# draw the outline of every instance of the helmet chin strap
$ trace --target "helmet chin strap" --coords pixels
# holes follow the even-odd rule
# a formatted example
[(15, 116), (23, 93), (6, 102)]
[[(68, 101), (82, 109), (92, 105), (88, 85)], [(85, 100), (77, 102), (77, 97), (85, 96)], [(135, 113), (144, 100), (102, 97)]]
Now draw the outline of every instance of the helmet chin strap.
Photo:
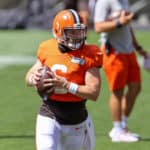
[(60, 43), (58, 43), (58, 47), (61, 52), (64, 53), (72, 51), (71, 50), (71, 49), (64, 45)]
[(73, 46), (73, 43), (69, 42), (71, 43), (67, 43), (63, 40), (57, 39), (58, 43), (58, 47), (62, 53), (69, 52), (70, 51), (74, 51), (80, 49), (85, 43), (85, 41), (82, 41), (82, 43), (76, 43), (76, 46)]
[(75, 48), (73, 48), (73, 44), (72, 43), (68, 43), (68, 48), (69, 46), (71, 50), (77, 50), (83, 46), (84, 44), (84, 42), (80, 43), (76, 43), (75, 45)]
[[(72, 49), (60, 43), (58, 43), (58, 47), (61, 52), (64, 53), (77, 50), (77, 49)], [(82, 44), (78, 49), (81, 48), (83, 45), (84, 47), (84, 41)]]

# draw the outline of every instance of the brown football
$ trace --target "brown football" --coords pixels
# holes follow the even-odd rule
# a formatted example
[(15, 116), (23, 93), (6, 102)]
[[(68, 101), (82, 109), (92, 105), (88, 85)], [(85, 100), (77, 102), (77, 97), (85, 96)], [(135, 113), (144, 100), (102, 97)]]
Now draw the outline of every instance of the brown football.
[(43, 81), (44, 79), (53, 78), (54, 77), (54, 73), (53, 75), (50, 75), (46, 72), (48, 71), (52, 72), (53, 71), (49, 68), (51, 67), (44, 66), (37, 71), (43, 75), (41, 77), (37, 84), (37, 91), (39, 95), (40, 95), (43, 100), (47, 100), (50, 94), (53, 92), (54, 88), (53, 86), (49, 87), (48, 88), (43, 86), (44, 82)]

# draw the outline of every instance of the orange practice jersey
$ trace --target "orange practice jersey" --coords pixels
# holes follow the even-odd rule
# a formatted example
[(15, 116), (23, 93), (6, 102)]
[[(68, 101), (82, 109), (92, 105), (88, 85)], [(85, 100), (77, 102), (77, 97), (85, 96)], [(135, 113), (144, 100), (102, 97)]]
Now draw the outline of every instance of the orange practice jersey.
[[(102, 63), (102, 56), (98, 46), (92, 45), (84, 45), (81, 49), (72, 51), (65, 53), (61, 53), (59, 49), (58, 48), (58, 44), (56, 40), (54, 39), (49, 39), (51, 40), (44, 41), (40, 46), (37, 53), (37, 56), (43, 65), (47, 65), (48, 66), (54, 71), (56, 75), (61, 76), (67, 79), (68, 81), (76, 83), (80, 85), (84, 85), (85, 83), (84, 78), (85, 80), (85, 74), (87, 70), (93, 67), (101, 67)], [(83, 99), (82, 98), (67, 92), (66, 89), (60, 88), (56, 88), (54, 93), (49, 98), (57, 101), (76, 102), (80, 101)]]

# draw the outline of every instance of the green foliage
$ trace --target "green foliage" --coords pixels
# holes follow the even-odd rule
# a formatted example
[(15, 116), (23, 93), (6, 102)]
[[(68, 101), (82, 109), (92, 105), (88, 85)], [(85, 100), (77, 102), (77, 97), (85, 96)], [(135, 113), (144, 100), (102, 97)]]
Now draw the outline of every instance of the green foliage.
[[(40, 102), (41, 102), (39, 97), (36, 93), (35, 89), (26, 86), (24, 80), (25, 75), (28, 70), (32, 64), (25, 65), (21, 65), (17, 64), (4, 66), (0, 63), (0, 77), (1, 81), (0, 88), (0, 108), (0, 150), (31, 150), (35, 149), (35, 141), (34, 137), (36, 116), (39, 109)], [(148, 150), (150, 146), (150, 125), (149, 112), (150, 100), (149, 83), (150, 77), (148, 72), (142, 69), (143, 89), (137, 100), (134, 110), (131, 117), (129, 121), (131, 129), (138, 133), (142, 136), (142, 140), (139, 142), (130, 144), (126, 143), (119, 143), (115, 144), (110, 141), (108, 137), (108, 133), (112, 126), (112, 124), (108, 106), (109, 92), (104, 74), (101, 69), (102, 86), (99, 98), (97, 102), (88, 101), (87, 106), (92, 117), (94, 122), (96, 138), (96, 146), (95, 150)], [(40, 42), (53, 36), (49, 31), (32, 30), (34, 31), (0, 31), (0, 56), (4, 55), (23, 56), (31, 56), (35, 57), (37, 48)], [(143, 46), (147, 49), (149, 49), (150, 32), (137, 32), (138, 39)], [(98, 44), (98, 35), (91, 31), (89, 31), (88, 43)]]

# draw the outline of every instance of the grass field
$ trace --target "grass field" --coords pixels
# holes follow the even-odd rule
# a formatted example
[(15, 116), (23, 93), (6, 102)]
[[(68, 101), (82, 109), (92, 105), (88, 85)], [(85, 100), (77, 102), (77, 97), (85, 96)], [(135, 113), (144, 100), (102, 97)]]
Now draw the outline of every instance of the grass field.
[[(35, 150), (34, 135), (34, 131), (36, 115), (38, 111), (40, 103), (41, 102), (39, 97), (36, 93), (34, 89), (26, 87), (24, 80), (25, 75), (27, 71), (35, 60), (36, 50), (38, 45), (41, 41), (51, 37), (51, 33), (47, 31), (34, 30), (32, 31), (21, 31), (0, 31), (0, 97), (0, 150)], [(96, 142), (96, 146), (95, 150), (149, 150), (150, 144), (150, 120), (149, 116), (150, 110), (150, 73), (141, 68), (142, 71), (143, 89), (137, 100), (134, 110), (130, 118), (129, 123), (130, 128), (134, 131), (138, 133), (142, 136), (141, 142), (128, 144), (122, 143), (111, 143), (107, 135), (112, 126), (110, 115), (108, 107), (108, 100), (109, 94), (107, 85), (105, 77), (101, 69), (102, 84), (101, 93), (99, 98), (97, 102), (93, 102), (89, 101), (87, 104), (95, 126)], [(139, 41), (146, 48), (144, 49), (150, 50), (150, 32), (137, 31), (136, 33)], [(98, 35), (94, 34), (93, 32), (89, 32), (88, 42), (98, 44)], [(18, 60), (19, 57), (22, 60)]]

